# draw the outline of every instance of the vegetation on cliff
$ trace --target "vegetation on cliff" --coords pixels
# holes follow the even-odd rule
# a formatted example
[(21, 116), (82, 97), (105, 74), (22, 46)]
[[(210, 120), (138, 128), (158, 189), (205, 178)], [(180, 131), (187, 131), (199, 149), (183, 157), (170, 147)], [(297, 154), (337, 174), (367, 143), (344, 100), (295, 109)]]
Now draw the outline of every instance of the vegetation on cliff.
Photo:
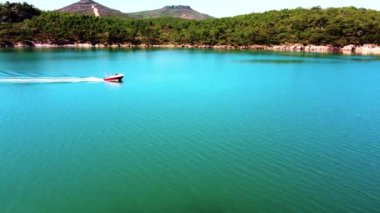
[[(15, 10), (17, 14), (24, 14), (15, 19), (11, 18), (1, 19), (0, 28), (0, 44), (37, 42), (55, 44), (89, 43), (96, 44), (117, 44), (121, 43), (142, 44), (181, 44), (204, 45), (230, 45), (243, 46), (259, 44), (264, 45), (271, 45), (291, 43), (343, 46), (350, 44), (358, 45), (367, 43), (380, 44), (380, 11), (353, 8), (355, 7), (322, 9), (318, 7), (310, 9), (287, 9), (279, 11), (270, 11), (263, 13), (256, 13), (234, 17), (217, 19), (195, 20), (187, 20), (172, 18), (140, 19), (125, 19), (98, 17), (74, 14), (64, 14), (56, 12), (44, 12), (40, 14), (33, 10), (29, 11), (27, 4), (16, 4), (25, 6)], [(0, 4), (1, 14), (8, 13), (9, 3)]]
[(5, 3), (0, 3), (0, 23), (9, 22), (18, 22), (22, 21), (26, 19), (29, 19), (35, 16), (41, 15), (41, 11), (33, 6), (26, 3), (13, 3), (7, 2)]

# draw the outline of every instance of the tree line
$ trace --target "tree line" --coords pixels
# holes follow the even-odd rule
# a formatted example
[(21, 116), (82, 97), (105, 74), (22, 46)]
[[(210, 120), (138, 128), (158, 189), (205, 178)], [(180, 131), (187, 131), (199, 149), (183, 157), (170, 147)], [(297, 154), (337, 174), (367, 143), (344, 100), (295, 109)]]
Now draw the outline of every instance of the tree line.
[(55, 44), (90, 43), (95, 44), (118, 44), (122, 43), (139, 44), (179, 44), (202, 45), (231, 45), (235, 46), (287, 44), (294, 43), (304, 44), (344, 46), (350, 44), (358, 45), (370, 43), (375, 44), (380, 44), (380, 11), (352, 7), (323, 9), (316, 7), (309, 9), (298, 8), (264, 12), (219, 19), (193, 20), (186, 20), (168, 17), (152, 19), (129, 19), (114, 17), (97, 17), (75, 14), (67, 14), (55, 12), (43, 12), (29, 4), (23, 3), (10, 3), (0, 4), (0, 43), (28, 43), (37, 42)]

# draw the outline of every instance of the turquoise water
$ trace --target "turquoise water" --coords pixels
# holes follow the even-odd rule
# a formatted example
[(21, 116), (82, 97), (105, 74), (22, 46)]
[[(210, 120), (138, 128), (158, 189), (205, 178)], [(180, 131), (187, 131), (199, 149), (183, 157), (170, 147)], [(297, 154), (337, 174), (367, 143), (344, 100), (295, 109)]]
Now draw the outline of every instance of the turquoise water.
[[(380, 58), (372, 56), (353, 56), (237, 51), (167, 50), (0, 50), (0, 212), (18, 213), (23, 212), (276, 212), (378, 212), (380, 203)], [(98, 81), (103, 75), (119, 72), (127, 74), (123, 84), (111, 84)]]

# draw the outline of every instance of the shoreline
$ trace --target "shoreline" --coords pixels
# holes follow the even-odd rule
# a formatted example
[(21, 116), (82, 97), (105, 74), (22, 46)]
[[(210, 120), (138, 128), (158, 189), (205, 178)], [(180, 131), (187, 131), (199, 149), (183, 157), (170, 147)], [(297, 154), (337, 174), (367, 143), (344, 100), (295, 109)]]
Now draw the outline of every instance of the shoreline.
[(49, 48), (72, 48), (85, 49), (100, 48), (98, 49), (107, 48), (119, 48), (124, 49), (139, 48), (143, 49), (148, 48), (184, 49), (209, 49), (232, 50), (258, 50), (271, 51), (294, 52), (319, 53), (335, 53), (349, 55), (380, 55), (380, 45), (371, 44), (367, 44), (359, 46), (355, 45), (347, 45), (343, 47), (335, 47), (331, 45), (310, 45), (294, 44), (272, 45), (254, 45), (244, 46), (222, 45), (202, 45), (180, 44), (162, 44), (158, 45), (140, 44), (139, 45), (133, 44), (101, 44), (79, 43), (59, 45), (55, 44), (45, 43), (33, 43), (35, 42), (13, 43), (8, 42), (6, 43), (0, 43), (0, 48), (34, 48), (38, 49)]

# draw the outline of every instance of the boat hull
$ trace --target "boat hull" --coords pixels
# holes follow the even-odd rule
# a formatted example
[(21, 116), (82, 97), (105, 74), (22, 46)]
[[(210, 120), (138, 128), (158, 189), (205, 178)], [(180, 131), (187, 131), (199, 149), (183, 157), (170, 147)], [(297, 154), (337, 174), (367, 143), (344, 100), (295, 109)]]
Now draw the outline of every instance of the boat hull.
[(104, 78), (104, 81), (111, 82), (122, 82), (122, 81), (124, 77), (125, 76), (117, 76), (115, 77), (108, 77)]

